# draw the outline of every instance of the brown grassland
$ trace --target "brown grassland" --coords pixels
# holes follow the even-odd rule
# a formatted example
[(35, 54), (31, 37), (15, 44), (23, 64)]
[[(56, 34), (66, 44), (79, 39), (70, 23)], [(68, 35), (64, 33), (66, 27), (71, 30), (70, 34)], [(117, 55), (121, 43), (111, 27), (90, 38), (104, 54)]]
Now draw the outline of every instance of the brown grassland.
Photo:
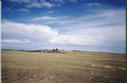
[(2, 83), (125, 83), (125, 66), (126, 66), (125, 62), (126, 62), (124, 54), (107, 53), (101, 52), (92, 52), (72, 51), (66, 51), (62, 53), (48, 53), (32, 52), (28, 52), (16, 50), (2, 50)]

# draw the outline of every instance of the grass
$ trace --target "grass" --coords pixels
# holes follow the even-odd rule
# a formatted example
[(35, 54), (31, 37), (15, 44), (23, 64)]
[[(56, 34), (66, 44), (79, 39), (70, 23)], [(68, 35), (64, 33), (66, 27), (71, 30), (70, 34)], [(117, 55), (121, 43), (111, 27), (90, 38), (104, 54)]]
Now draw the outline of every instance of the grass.
[(108, 53), (100, 52), (91, 52), (73, 51), (68, 51), (61, 53), (45, 53), (33, 52), (29, 52), (14, 50), (2, 50), (2, 83), (125, 83), (125, 59), (125, 55), (121, 54)]

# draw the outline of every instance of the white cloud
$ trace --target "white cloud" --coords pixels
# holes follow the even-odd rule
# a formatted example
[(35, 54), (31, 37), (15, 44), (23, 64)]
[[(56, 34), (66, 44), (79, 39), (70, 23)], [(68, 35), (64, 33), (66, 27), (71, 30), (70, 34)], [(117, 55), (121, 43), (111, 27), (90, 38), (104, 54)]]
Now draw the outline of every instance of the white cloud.
[(29, 20), (34, 22), (36, 21), (37, 22), (43, 22), (45, 24), (63, 24), (69, 22), (66, 20), (70, 17), (66, 16), (40, 16), (36, 17), (32, 18), (32, 20)]
[(92, 6), (99, 6), (100, 7), (101, 6), (102, 8), (103, 5), (99, 3), (95, 2), (97, 3), (90, 3), (87, 5), (91, 7)]
[(28, 5), (25, 7), (30, 8), (34, 7), (41, 8), (42, 6), (42, 4), (38, 3), (33, 3)]
[[(4, 36), (2, 40), (2, 42), (7, 43), (16, 43), (25, 42), (26, 39), (32, 42), (32, 45), (40, 44), (41, 45), (43, 44), (48, 46), (53, 45), (60, 45), (64, 47), (64, 45), (68, 45), (69, 46), (73, 45), (73, 46), (77, 45), (84, 46), (101, 46), (101, 49), (105, 47), (102, 46), (106, 46), (109, 49), (113, 49), (113, 47), (121, 48), (122, 46), (122, 50), (125, 46), (125, 14), (126, 16), (125, 10), (107, 10), (99, 12), (99, 11), (95, 14), (94, 15), (90, 15), (78, 17), (57, 16), (57, 17), (44, 16), (40, 17), (32, 18), (33, 22), (35, 22), (34, 21), (43, 23), (43, 22), (47, 23), (47, 26), (40, 24), (42, 25), (34, 24), (26, 24), (8, 21), (3, 22), (2, 25), (2, 36)], [(55, 29), (53, 28), (55, 27), (49, 27), (48, 25), (49, 23), (57, 25)], [(60, 27), (57, 26), (60, 25)]]
[(70, 2), (74, 2), (74, 3), (78, 1), (76, 0), (69, 0)]
[[(125, 41), (125, 28), (121, 27), (117, 27), (113, 28), (112, 27), (108, 28), (98, 28), (82, 29), (77, 29), (69, 31), (67, 33), (59, 35), (60, 36), (55, 36), (58, 37), (51, 40), (52, 43), (67, 44), (82, 45), (90, 45), (95, 46), (104, 45), (111, 46), (109, 45), (114, 45), (118, 42), (121, 41)], [(125, 44), (120, 44), (123, 45)]]
[(49, 14), (53, 14), (55, 12), (52, 10), (46, 12)]
[(61, 19), (51, 19), (47, 21), (44, 22), (48, 24), (52, 24), (61, 25), (59, 26), (63, 25), (64, 26), (60, 27), (60, 31), (63, 33), (64, 31), (64, 34), (60, 34), (51, 40), (52, 43), (65, 44), (69, 44), (86, 45), (116, 45), (116, 43), (123, 46), (125, 44), (120, 42), (125, 42), (125, 11), (123, 10), (106, 10), (104, 11), (98, 12), (97, 14), (93, 15), (82, 16), (77, 18), (76, 17), (74, 18), (67, 17), (63, 19), (59, 17)]
[(44, 1), (42, 1), (42, 6), (49, 7), (49, 8), (54, 6), (54, 5), (48, 2)]
[(12, 39), (3, 39), (2, 42), (5, 43), (29, 43), (32, 42), (28, 40), (20, 41), (22, 40)]
[(50, 8), (54, 6), (54, 4), (52, 4), (43, 0), (40, 2), (38, 2), (32, 3), (26, 6), (27, 8), (38, 7), (36, 8), (46, 7)]
[(34, 21), (39, 21), (48, 20), (52, 20), (59, 19), (59, 17), (55, 17), (45, 16), (41, 16), (43, 17), (38, 17), (31, 19)]
[[(58, 26), (57, 28), (59, 31), (60, 32), (64, 33), (62, 34), (58, 33), (57, 36), (53, 36), (55, 37), (50, 40), (50, 43), (61, 44), (66, 44), (83, 45), (105, 45), (109, 46), (112, 45), (116, 45), (116, 43), (123, 46), (125, 44), (120, 42), (125, 42), (125, 11), (123, 10), (106, 10), (104, 11), (98, 12), (97, 14), (93, 15), (82, 16), (77, 18), (65, 17), (59, 17), (59, 19), (51, 17), (42, 17), (32, 18), (37, 21), (42, 21), (44, 24), (44, 20), (46, 24), (56, 24), (57, 26), (60, 25), (60, 29)], [(61, 26), (62, 25), (64, 26)]]
[[(54, 24), (58, 25), (62, 26), (60, 25), (65, 26), (62, 28), (71, 28), (71, 26), (74, 30), (74, 26), (76, 29), (76, 27), (81, 28), (89, 28), (99, 26), (103, 26), (104, 28), (104, 25), (108, 25), (112, 26), (113, 25), (118, 25), (116, 24), (120, 25), (120, 24), (124, 26), (125, 26), (125, 14), (126, 16), (125, 10), (105, 10), (101, 11), (97, 11), (97, 12), (96, 14), (92, 14), (76, 17), (68, 17), (70, 16), (62, 17), (63, 16), (59, 17), (61, 19), (55, 19), (57, 20), (51, 19), (47, 21), (46, 19), (43, 23), (48, 24)], [(39, 21), (43, 21), (45, 20), (41, 20)], [(37, 18), (39, 18), (38, 16)]]
[(24, 3), (36, 2), (38, 0), (31, 0), (33, 1), (29, 0), (10, 0), (11, 2)]
[(63, 0), (52, 0), (50, 1), (59, 2), (63, 3)]
[[(43, 43), (56, 44), (64, 44), (81, 45), (95, 45), (93, 46), (102, 45), (110, 45), (117, 44), (115, 43), (121, 44), (120, 41), (125, 41), (125, 28), (123, 27), (115, 27), (99, 28), (96, 27), (92, 28), (82, 28), (72, 29), (68, 31), (65, 33), (59, 33), (59, 31), (55, 29), (55, 30), (50, 27), (42, 25), (32, 24), (26, 24), (18, 23), (7, 21), (5, 21), (2, 25), (2, 34), (6, 34), (6, 38), (4, 39), (11, 38), (13, 39), (18, 38), (13, 42), (20, 42), (18, 40), (23, 41), (24, 39), (28, 39), (28, 40), (36, 43), (40, 43), (45, 44)], [(11, 42), (13, 41), (10, 41), (7, 43)], [(17, 35), (17, 37), (14, 36)], [(10, 34), (12, 35), (9, 35)], [(4, 41), (5, 43), (5, 40)]]
[(45, 7), (50, 8), (56, 5), (54, 4), (53, 4), (45, 0), (39, 0), (41, 1), (35, 0), (30, 1), (32, 0), (10, 0), (11, 2), (24, 3), (25, 3), (25, 4), (27, 8), (31, 8), (35, 7), (38, 8)]
[(52, 29), (50, 29), (52, 28), (44, 25), (29, 24), (15, 23), (16, 22), (5, 21), (2, 25), (2, 29), (3, 27), (2, 31), (3, 35), (7, 37), (3, 37), (7, 40), (9, 38), (10, 40), (10, 38), (12, 39), (21, 40), (21, 41), (25, 39), (27, 39), (31, 41), (42, 42), (42, 43), (47, 42), (48, 44), (49, 40), (50, 40), (56, 36), (58, 35), (56, 34), (58, 34), (56, 30)]
[(23, 12), (29, 12), (29, 10), (24, 8), (20, 9), (19, 9), (16, 11)]

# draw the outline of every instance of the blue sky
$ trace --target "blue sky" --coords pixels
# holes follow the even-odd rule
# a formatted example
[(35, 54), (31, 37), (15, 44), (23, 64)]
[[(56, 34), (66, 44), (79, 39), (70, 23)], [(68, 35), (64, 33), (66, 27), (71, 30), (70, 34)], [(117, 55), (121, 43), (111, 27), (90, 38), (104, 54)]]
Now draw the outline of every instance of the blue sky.
[(125, 17), (126, 13), (125, 8), (126, 8), (125, 4), (125, 0), (71, 0), (2, 0), (2, 48), (7, 49), (49, 49), (56, 48), (68, 50), (74, 50), (95, 51), (114, 52), (119, 53), (125, 53)]

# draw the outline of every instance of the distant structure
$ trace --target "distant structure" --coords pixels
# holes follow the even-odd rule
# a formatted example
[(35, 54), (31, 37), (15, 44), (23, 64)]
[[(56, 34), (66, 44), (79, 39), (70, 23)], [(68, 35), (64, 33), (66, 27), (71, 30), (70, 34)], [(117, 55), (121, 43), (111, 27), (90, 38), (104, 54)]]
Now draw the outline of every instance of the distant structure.
[(60, 52), (58, 48), (54, 49), (51, 49), (53, 50), (47, 49), (42, 49), (41, 52), (44, 53), (59, 53)]
[(60, 53), (62, 51), (57, 48), (54, 49), (43, 49), (31, 50), (27, 50), (27, 51), (32, 52), (36, 52), (49, 53)]

